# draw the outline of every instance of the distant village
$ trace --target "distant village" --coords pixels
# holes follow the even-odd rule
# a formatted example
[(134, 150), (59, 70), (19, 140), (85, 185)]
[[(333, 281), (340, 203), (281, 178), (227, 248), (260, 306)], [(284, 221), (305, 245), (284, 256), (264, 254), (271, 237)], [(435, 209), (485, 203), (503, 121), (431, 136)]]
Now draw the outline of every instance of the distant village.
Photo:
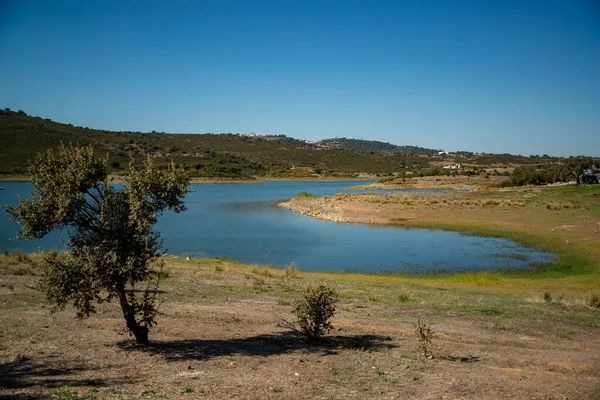
[(272, 133), (264, 134), (259, 134), (252, 132), (248, 134), (241, 134), (241, 136), (245, 136), (259, 138), (267, 140), (276, 140), (287, 137), (285, 132), (282, 134), (270, 134)]
[[(274, 133), (259, 134), (252, 132), (251, 133), (245, 134), (240, 134), (241, 136), (245, 136), (255, 138), (259, 138), (265, 140), (277, 140), (285, 138), (287, 138), (287, 136), (285, 132), (282, 134), (272, 134)], [(320, 141), (313, 141), (302, 139), (293, 139), (296, 140), (309, 144), (316, 144)]]

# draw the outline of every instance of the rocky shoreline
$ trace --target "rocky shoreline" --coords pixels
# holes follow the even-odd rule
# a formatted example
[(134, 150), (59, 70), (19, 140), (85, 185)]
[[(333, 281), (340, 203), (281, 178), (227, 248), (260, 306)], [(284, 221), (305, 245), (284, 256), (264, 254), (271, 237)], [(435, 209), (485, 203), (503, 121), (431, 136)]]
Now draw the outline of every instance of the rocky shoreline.
[(293, 198), (285, 202), (279, 203), (277, 206), (288, 209), (302, 215), (307, 216), (321, 220), (342, 223), (350, 222), (349, 218), (345, 217), (342, 207), (333, 203), (328, 195), (323, 197), (303, 198), (301, 199)]

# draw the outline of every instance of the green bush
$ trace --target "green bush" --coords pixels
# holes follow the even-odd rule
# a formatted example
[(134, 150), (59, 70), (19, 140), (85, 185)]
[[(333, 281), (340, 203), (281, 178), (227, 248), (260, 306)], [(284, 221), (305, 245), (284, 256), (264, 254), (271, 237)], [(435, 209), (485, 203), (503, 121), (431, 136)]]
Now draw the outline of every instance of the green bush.
[(318, 285), (309, 285), (304, 290), (303, 296), (295, 302), (293, 313), (296, 317), (296, 322), (290, 322), (282, 319), (279, 325), (293, 330), (305, 336), (309, 342), (314, 342), (318, 340), (333, 327), (329, 320), (335, 313), (335, 305), (339, 299), (336, 290), (326, 284), (320, 284)]
[(538, 169), (534, 167), (530, 166), (522, 166), (524, 167), (519, 167), (514, 170), (511, 176), (510, 182), (515, 186), (532, 185), (541, 185), (554, 182), (554, 180), (550, 172), (546, 169)]

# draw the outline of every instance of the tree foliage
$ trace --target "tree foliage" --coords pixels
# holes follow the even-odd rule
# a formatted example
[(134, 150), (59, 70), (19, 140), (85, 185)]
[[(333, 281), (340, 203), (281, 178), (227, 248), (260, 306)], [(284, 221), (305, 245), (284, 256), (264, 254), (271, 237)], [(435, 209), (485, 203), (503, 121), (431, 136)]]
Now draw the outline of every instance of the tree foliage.
[(68, 233), (67, 254), (51, 254), (47, 256), (45, 273), (41, 281), (41, 287), (50, 303), (57, 309), (62, 309), (68, 304), (74, 304), (78, 317), (86, 317), (95, 311), (95, 303), (118, 298), (129, 330), (139, 343), (148, 344), (148, 329), (153, 325), (156, 312), (155, 301), (162, 264), (159, 260), (161, 241), (157, 232), (152, 229), (159, 215), (168, 209), (178, 213), (186, 210), (183, 201), (187, 187), (187, 177), (173, 166), (166, 170), (156, 170), (149, 159), (139, 169), (132, 165), (125, 184), (120, 189), (107, 181), (107, 158), (95, 158), (91, 147), (61, 146), (55, 151), (49, 151), (38, 156), (31, 168), (31, 178), (34, 188), (31, 200), (20, 198), (17, 207), (6, 207), (9, 214), (21, 224), (18, 236), (23, 239), (41, 238), (54, 229), (66, 229)]
[(523, 166), (516, 168), (511, 175), (511, 183), (516, 186), (529, 185), (538, 185), (559, 182), (565, 182), (574, 181), (587, 169), (591, 169), (597, 166), (597, 162), (594, 158), (582, 156), (565, 158), (556, 163), (552, 164), (533, 166)]

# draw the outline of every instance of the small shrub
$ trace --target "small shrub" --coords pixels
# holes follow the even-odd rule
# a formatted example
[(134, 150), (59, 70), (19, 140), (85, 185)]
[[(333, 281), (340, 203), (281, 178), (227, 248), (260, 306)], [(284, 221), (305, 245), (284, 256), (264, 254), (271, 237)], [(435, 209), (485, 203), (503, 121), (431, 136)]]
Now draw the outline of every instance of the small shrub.
[(419, 346), (423, 352), (423, 355), (427, 358), (433, 358), (431, 347), (432, 340), (435, 336), (434, 332), (431, 328), (431, 326), (421, 322), (418, 317), (415, 327), (415, 333), (418, 339)]
[(549, 292), (545, 292), (543, 296), (543, 300), (547, 303), (552, 303), (552, 297), (550, 293)]
[(405, 290), (401, 290), (397, 295), (397, 300), (402, 303), (405, 302), (410, 302), (412, 299), (411, 293), (409, 291)]
[(295, 278), (297, 275), (297, 270), (294, 263), (292, 262), (289, 267), (285, 270), (285, 276), (288, 278)]
[(170, 270), (161, 267), (161, 268), (156, 271), (156, 274), (159, 279), (168, 278), (170, 274)]
[(30, 261), (28, 256), (20, 250), (16, 250), (13, 254), (17, 261), (20, 262), (26, 262)]
[(505, 325), (499, 321), (495, 321), (492, 325), (491, 328), (497, 330), (505, 330), (507, 329), (506, 325)]
[(309, 285), (305, 289), (302, 297), (295, 302), (293, 313), (296, 317), (296, 321), (292, 322), (282, 319), (279, 320), (279, 325), (299, 333), (305, 336), (309, 342), (314, 342), (318, 340), (333, 327), (329, 320), (335, 313), (335, 305), (338, 300), (338, 295), (334, 289), (326, 284), (320, 284), (318, 285)]
[(571, 209), (576, 208), (580, 208), (571, 202), (552, 202), (547, 204), (546, 205), (546, 209), (551, 210)]
[(366, 296), (369, 302), (382, 302), (383, 300), (381, 293), (368, 292), (367, 291)]
[(302, 192), (297, 195), (296, 194), (296, 198), (310, 198), (315, 196), (305, 191), (303, 192)]
[(3, 251), (3, 255), (7, 257), (10, 256), (10, 251), (6, 248), (4, 248)]

